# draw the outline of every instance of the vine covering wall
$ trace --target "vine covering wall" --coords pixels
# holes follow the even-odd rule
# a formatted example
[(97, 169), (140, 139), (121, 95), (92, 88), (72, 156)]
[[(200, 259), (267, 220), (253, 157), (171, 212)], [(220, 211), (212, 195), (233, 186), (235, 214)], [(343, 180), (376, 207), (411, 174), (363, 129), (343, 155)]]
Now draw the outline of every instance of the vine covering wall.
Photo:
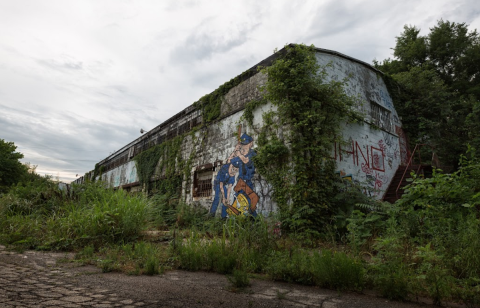
[(258, 170), (274, 188), (274, 197), (280, 209), (284, 221), (288, 223), (290, 228), (300, 228), (311, 229), (333, 215), (332, 201), (337, 193), (335, 161), (331, 159), (335, 143), (343, 142), (340, 135), (342, 124), (349, 121), (355, 121), (363, 119), (355, 110), (355, 99), (347, 95), (343, 89), (346, 80), (325, 82), (326, 69), (318, 64), (314, 46), (295, 45), (286, 47), (286, 54), (274, 62), (272, 66), (264, 68), (263, 72), (268, 75), (268, 82), (262, 87), (263, 99), (251, 102), (246, 108), (244, 116), (251, 126), (253, 119), (253, 110), (268, 102), (276, 106), (276, 110), (263, 113), (264, 126), (260, 128), (257, 149), (258, 154), (255, 160)]

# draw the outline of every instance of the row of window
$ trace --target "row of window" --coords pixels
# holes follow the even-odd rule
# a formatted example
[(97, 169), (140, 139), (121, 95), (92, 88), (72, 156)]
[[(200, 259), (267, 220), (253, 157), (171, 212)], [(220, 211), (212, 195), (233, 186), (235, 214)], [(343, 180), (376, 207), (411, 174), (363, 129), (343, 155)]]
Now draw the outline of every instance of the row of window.
[[(194, 127), (200, 124), (201, 120), (199, 116), (198, 116), (183, 124), (168, 131), (167, 134), (154, 136), (144, 143), (133, 146), (129, 149), (128, 154), (126, 153), (105, 165), (104, 172), (111, 170), (126, 163), (130, 159), (144, 151), (156, 145), (171, 139), (188, 131)], [(194, 184), (193, 197), (209, 197), (212, 193), (212, 180), (214, 168), (206, 168), (194, 174)], [(382, 106), (372, 101), (371, 102), (370, 117), (373, 124), (382, 129), (389, 132), (393, 132), (393, 125), (391, 119), (391, 112)]]
[(184, 133), (201, 124), (201, 118), (198, 114), (195, 117), (181, 125), (172, 128), (168, 130), (166, 134), (160, 135), (160, 134), (152, 136), (151, 138), (146, 141), (133, 146), (129, 150), (113, 160), (105, 164), (103, 164), (104, 168), (104, 173), (126, 163), (131, 159), (142, 152), (145, 151), (154, 146), (162, 143)]

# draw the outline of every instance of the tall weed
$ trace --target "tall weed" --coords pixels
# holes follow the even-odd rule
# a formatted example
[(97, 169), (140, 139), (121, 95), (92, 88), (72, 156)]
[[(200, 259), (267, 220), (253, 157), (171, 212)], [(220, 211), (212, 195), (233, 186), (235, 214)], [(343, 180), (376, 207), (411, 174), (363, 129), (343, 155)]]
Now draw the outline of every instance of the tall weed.
[[(152, 275), (156, 275), (163, 272), (168, 258), (167, 250), (160, 246), (142, 241), (133, 243), (109, 245), (101, 248), (96, 256), (94, 261), (105, 271), (123, 271), (128, 273), (137, 275), (141, 274)], [(81, 257), (85, 254), (83, 250), (78, 256)]]
[[(24, 186), (20, 184), (13, 188), (10, 193), (0, 196), (0, 239), (8, 243), (26, 242), (30, 248), (55, 249), (72, 249), (92, 244), (98, 246), (105, 244), (132, 240), (137, 238), (141, 230), (146, 227), (147, 215), (150, 204), (146, 198), (140, 195), (135, 196), (127, 194), (124, 190), (115, 190), (107, 189), (102, 183), (88, 183), (84, 185), (74, 187), (72, 195), (67, 195), (54, 189), (52, 185), (40, 181), (40, 184), (30, 183)], [(52, 190), (39, 192), (46, 187)]]
[(310, 285), (316, 285), (341, 290), (362, 290), (365, 282), (365, 274), (363, 266), (360, 261), (347, 255), (342, 252), (334, 252), (325, 249), (320, 252), (313, 252), (298, 248), (292, 248), (291, 250), (283, 251), (276, 251), (271, 254), (266, 267), (266, 273), (270, 275), (273, 279)]
[(149, 216), (151, 217), (151, 222), (156, 228), (163, 229), (167, 229), (170, 227), (188, 228), (193, 227), (198, 228), (202, 226), (207, 216), (208, 210), (201, 206), (189, 205), (181, 202), (175, 197), (169, 194), (155, 194), (149, 199), (152, 204)]

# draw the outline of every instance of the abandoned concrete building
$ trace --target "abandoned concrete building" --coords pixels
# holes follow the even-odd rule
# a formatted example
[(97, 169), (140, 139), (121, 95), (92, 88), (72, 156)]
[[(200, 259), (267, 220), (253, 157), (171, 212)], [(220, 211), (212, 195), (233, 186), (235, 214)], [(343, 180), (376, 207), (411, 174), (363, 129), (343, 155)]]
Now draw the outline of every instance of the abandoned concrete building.
[[(182, 135), (179, 146), (180, 156), (191, 163), (180, 166), (188, 172), (178, 171), (182, 173), (181, 182), (181, 199), (188, 203), (198, 203), (210, 209), (212, 215), (237, 215), (246, 211), (245, 207), (250, 207), (256, 213), (268, 213), (276, 210), (276, 205), (272, 198), (272, 188), (255, 169), (251, 158), (255, 155), (255, 141), (258, 136), (255, 129), (250, 128), (242, 117), (247, 103), (260, 96), (258, 86), (263, 84), (268, 77), (258, 71), (257, 66), (269, 66), (278, 55), (274, 54), (238, 77), (240, 81), (221, 98), (220, 114), (206, 125), (207, 121), (200, 108), (193, 104), (99, 162), (96, 167), (99, 173), (90, 172), (75, 182), (81, 183), (88, 177), (96, 176), (106, 182), (112, 187), (136, 191), (143, 189), (138, 172), (135, 157), (150, 148)], [(383, 73), (366, 63), (334, 51), (316, 48), (316, 60), (321, 65), (326, 65), (327, 79), (340, 80), (349, 76), (347, 83), (344, 89), (348, 95), (359, 97), (363, 104), (356, 107), (365, 115), (364, 121), (344, 125), (342, 134), (348, 145), (336, 145), (333, 154), (339, 176), (365, 185), (365, 193), (382, 199), (400, 165), (405, 164), (409, 155), (407, 142), (402, 130), (400, 120), (395, 110), (392, 99), (383, 77)], [(167, 166), (158, 161), (149, 176), (151, 182), (164, 180)], [(262, 112), (273, 106), (267, 104), (254, 110), (253, 126), (262, 126)], [(232, 205), (227, 207), (218, 205), (220, 201)]]

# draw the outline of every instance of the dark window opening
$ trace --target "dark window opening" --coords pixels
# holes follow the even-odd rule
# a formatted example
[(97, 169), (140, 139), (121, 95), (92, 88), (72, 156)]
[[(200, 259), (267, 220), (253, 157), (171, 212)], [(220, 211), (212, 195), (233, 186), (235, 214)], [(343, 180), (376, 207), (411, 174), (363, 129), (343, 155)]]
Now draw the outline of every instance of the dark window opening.
[(166, 140), (167, 139), (168, 140), (172, 139), (177, 136), (177, 127), (173, 128), (172, 128), (168, 131), (167, 136)]
[(165, 136), (166, 135), (158, 135), (157, 138), (157, 144), (160, 144), (164, 142)]
[(193, 197), (209, 197), (212, 195), (212, 191), (213, 187), (212, 185), (213, 171), (214, 167), (210, 167), (202, 170), (196, 171), (195, 170), (194, 177)]
[(378, 127), (385, 130), (385, 131), (392, 132), (393, 127), (390, 115), (391, 113), (389, 110), (372, 101), (370, 103), (371, 108), (370, 113), (372, 123)]

